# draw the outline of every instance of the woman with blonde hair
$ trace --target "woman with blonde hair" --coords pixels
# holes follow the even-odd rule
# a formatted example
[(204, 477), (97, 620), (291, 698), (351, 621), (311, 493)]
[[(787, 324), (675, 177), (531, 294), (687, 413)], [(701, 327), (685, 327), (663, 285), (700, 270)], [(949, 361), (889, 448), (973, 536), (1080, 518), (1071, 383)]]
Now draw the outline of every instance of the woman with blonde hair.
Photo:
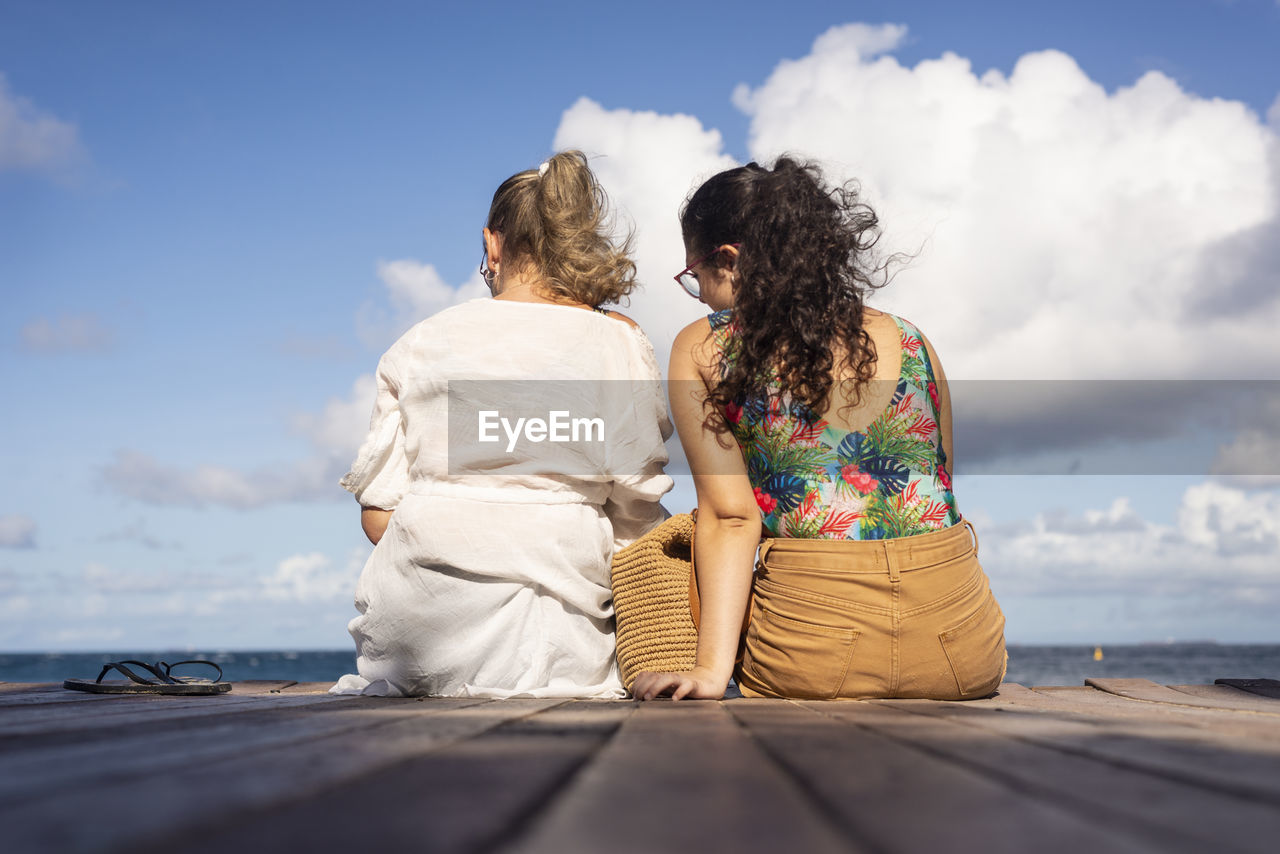
[(357, 617), (351, 621), (359, 673), (345, 676), (331, 689), (334, 693), (506, 697), (621, 697), (624, 693), (616, 664), (609, 572), (612, 553), (665, 518), (659, 499), (671, 487), (663, 442), (671, 431), (651, 344), (634, 322), (602, 305), (617, 302), (635, 287), (634, 264), (610, 238), (605, 198), (582, 153), (569, 150), (506, 180), (495, 192), (484, 232), (482, 273), (493, 295), (443, 310), (412, 328), (381, 358), (377, 373), (377, 398), (367, 438), (343, 484), (360, 502), (363, 529), (375, 546), (356, 587)]
[(912, 323), (863, 304), (879, 266), (869, 259), (878, 235), (876, 215), (849, 188), (826, 188), (817, 168), (783, 156), (770, 170), (754, 164), (722, 172), (695, 190), (681, 214), (687, 266), (676, 279), (716, 313), (683, 329), (673, 345), (670, 371), (672, 412), (695, 479), (699, 509), (695, 563), (702, 610), (696, 664), (688, 673), (641, 673), (632, 687), (637, 697), (720, 697), (732, 675), (747, 696), (802, 698), (908, 697), (942, 699), (978, 698), (995, 690), (1005, 672), (1004, 620), (977, 558), (977, 536), (960, 515), (952, 486), (951, 410), (946, 380), (933, 347)]

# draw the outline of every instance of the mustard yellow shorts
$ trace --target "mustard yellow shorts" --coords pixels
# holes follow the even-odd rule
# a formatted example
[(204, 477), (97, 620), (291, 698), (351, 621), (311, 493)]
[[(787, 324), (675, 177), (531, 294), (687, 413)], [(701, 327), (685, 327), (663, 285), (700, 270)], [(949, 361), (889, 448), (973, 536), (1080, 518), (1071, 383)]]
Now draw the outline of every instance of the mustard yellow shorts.
[(734, 676), (744, 696), (806, 699), (893, 698), (971, 699), (991, 695), (1002, 681), (1007, 668), (1003, 616), (977, 558), (977, 535), (967, 521), (943, 530), (915, 536), (877, 541), (768, 539), (761, 546), (742, 658)]

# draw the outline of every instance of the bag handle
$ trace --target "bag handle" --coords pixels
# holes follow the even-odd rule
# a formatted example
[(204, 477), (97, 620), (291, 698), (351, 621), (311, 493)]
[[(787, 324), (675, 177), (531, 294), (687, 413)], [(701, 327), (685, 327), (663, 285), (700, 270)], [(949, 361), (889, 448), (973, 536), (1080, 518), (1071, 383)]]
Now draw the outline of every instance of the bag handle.
[(695, 507), (691, 514), (693, 521), (693, 530), (690, 536), (690, 564), (689, 587), (688, 595), (690, 612), (695, 629), (700, 628), (700, 598), (697, 584), (696, 557), (697, 507)]

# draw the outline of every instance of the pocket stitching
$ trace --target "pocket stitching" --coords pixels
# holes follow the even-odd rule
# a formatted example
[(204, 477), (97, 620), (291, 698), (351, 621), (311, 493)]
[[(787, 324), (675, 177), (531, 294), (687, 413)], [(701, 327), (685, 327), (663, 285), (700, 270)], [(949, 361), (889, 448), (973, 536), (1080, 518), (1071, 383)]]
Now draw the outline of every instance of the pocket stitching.
[[(939, 610), (948, 605), (971, 594), (986, 581), (985, 575), (980, 566), (975, 568), (972, 578), (945, 594), (935, 599), (911, 609), (902, 612), (900, 616), (904, 618), (917, 616)], [(957, 626), (947, 632), (955, 631), (961, 626)]]
[[(975, 612), (955, 626), (938, 634), (953, 675), (959, 695), (964, 698), (976, 692), (967, 689), (961, 683), (960, 676), (948, 642), (961, 635), (970, 624), (977, 622), (993, 607), (1003, 623), (1003, 614), (994, 596), (989, 593), (986, 600)], [(1003, 625), (1001, 631), (1001, 640), (1003, 644)]]
[[(848, 649), (833, 688), (827, 695), (826, 699), (836, 699), (846, 679), (856, 644), (862, 633), (859, 629), (843, 629), (812, 623), (808, 623), (783, 616), (760, 604), (761, 621), (773, 620), (790, 624), (798, 628), (823, 637), (848, 641)], [(743, 668), (751, 673), (754, 677), (767, 684), (768, 680), (764, 679), (755, 666), (755, 656), (744, 655)], [(752, 624), (757, 622), (754, 618)]]

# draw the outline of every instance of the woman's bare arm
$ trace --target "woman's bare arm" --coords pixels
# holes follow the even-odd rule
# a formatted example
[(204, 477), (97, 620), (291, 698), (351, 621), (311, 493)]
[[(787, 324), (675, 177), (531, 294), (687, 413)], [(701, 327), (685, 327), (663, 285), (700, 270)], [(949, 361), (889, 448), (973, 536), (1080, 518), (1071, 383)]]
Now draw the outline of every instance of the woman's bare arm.
[(674, 700), (685, 697), (715, 699), (722, 696), (732, 675), (744, 617), (750, 595), (754, 559), (761, 528), (760, 515), (740, 451), (731, 435), (714, 430), (705, 404), (712, 349), (709, 324), (704, 319), (683, 330), (674, 343), (670, 367), (670, 387), (673, 418), (692, 471), (698, 499), (698, 515), (695, 539), (695, 563), (701, 610), (696, 662), (693, 670), (681, 673), (641, 673), (631, 688), (635, 697), (646, 700), (669, 692)]

